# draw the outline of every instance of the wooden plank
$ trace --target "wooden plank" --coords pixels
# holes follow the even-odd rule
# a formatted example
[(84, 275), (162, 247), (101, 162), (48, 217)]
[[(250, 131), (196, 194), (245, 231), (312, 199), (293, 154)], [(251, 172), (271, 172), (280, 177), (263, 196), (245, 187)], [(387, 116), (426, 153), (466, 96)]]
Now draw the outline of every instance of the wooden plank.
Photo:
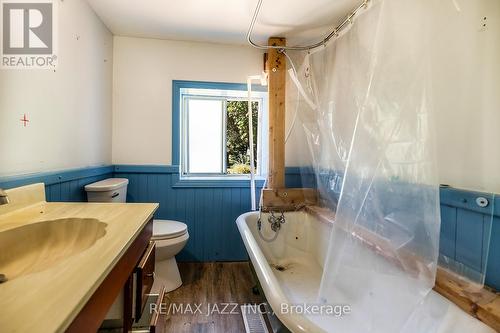
[[(192, 304), (198, 304), (203, 303), (203, 313), (171, 311), (167, 313), (168, 319), (163, 323), (165, 332), (191, 332), (195, 333), (208, 332), (246, 332), (239, 306), (235, 309), (236, 313), (229, 313), (234, 305), (253, 304), (259, 304), (263, 302), (261, 296), (252, 294), (252, 288), (255, 284), (248, 262), (228, 263), (212, 262), (210, 263), (179, 263), (179, 268), (183, 282), (181, 287), (167, 294), (165, 298), (166, 309), (169, 309), (169, 304)], [(207, 312), (207, 305), (218, 305), (221, 312), (225, 303), (229, 304), (227, 313)]]
[(263, 189), (262, 196), (263, 194), (263, 210), (266, 211), (274, 210), (287, 211), (296, 211), (308, 205), (316, 205), (318, 201), (318, 193), (316, 189), (299, 188), (291, 189)]
[(487, 288), (472, 292), (466, 291), (469, 289), (466, 283), (460, 280), (452, 274), (442, 269), (438, 269), (435, 287), (433, 289), (454, 303), (464, 311), (482, 321), (487, 325), (500, 332), (500, 295)]
[[(286, 57), (276, 49), (270, 49), (268, 55), (266, 69), (269, 75), (269, 174), (268, 187), (272, 189), (281, 188), (285, 188), (285, 110), (286, 68)], [(269, 40), (269, 45), (278, 46), (286, 46), (286, 39), (272, 36)]]

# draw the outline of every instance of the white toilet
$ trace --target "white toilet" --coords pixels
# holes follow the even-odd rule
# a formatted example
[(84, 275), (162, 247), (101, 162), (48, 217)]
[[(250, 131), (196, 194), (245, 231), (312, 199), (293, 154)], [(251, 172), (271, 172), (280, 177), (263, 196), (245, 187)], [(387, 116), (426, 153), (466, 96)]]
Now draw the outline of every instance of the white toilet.
[(164, 285), (167, 292), (174, 290), (181, 286), (182, 282), (175, 257), (185, 246), (189, 238), (189, 236), (186, 224), (180, 222), (167, 220), (153, 220), (153, 239), (156, 245), (155, 260), (155, 280), (153, 290), (158, 290)]
[[(181, 286), (182, 282), (175, 257), (185, 246), (189, 238), (189, 236), (186, 224), (180, 222), (167, 220), (153, 220), (153, 239), (156, 243), (155, 262), (155, 279), (153, 291), (158, 290), (164, 285), (167, 292), (171, 291)], [(127, 191), (128, 179), (120, 178), (111, 178), (91, 184), (85, 186), (89, 202), (110, 202), (125, 203)]]

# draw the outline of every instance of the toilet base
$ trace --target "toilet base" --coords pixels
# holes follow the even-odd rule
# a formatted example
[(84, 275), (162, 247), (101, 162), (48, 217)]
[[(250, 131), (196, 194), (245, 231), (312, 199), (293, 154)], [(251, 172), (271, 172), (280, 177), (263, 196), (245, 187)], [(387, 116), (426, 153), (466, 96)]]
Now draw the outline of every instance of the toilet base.
[(178, 288), (182, 285), (182, 281), (178, 267), (175, 257), (166, 260), (160, 261), (155, 261), (155, 279), (152, 290), (154, 292), (160, 292), (161, 287), (165, 286), (165, 291), (168, 292), (172, 291)]

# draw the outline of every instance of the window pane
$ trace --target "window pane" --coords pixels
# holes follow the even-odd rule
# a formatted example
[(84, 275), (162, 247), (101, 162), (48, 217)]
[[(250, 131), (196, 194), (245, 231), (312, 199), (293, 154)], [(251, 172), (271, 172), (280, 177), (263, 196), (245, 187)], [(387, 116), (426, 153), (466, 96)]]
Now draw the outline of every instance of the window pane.
[(218, 100), (188, 99), (188, 159), (189, 173), (223, 173), (223, 100)]
[[(249, 133), (248, 114), (248, 102), (244, 100), (231, 100), (227, 102), (227, 122), (226, 157), (227, 173), (232, 174), (250, 174)], [(258, 123), (258, 116), (259, 106), (258, 102), (252, 102), (253, 141), (254, 157), (254, 165), (257, 169), (257, 161)]]

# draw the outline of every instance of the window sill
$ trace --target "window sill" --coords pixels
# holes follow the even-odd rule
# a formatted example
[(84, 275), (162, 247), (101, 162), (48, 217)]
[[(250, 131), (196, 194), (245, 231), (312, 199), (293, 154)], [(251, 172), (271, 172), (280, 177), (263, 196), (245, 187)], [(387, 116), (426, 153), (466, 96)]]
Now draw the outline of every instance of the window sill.
[[(212, 177), (179, 177), (172, 187), (175, 188), (250, 188), (250, 181), (249, 177), (245, 176), (240, 177), (238, 176), (216, 176)], [(255, 176), (256, 183), (256, 187), (263, 187), (265, 180), (265, 178), (261, 176)]]

